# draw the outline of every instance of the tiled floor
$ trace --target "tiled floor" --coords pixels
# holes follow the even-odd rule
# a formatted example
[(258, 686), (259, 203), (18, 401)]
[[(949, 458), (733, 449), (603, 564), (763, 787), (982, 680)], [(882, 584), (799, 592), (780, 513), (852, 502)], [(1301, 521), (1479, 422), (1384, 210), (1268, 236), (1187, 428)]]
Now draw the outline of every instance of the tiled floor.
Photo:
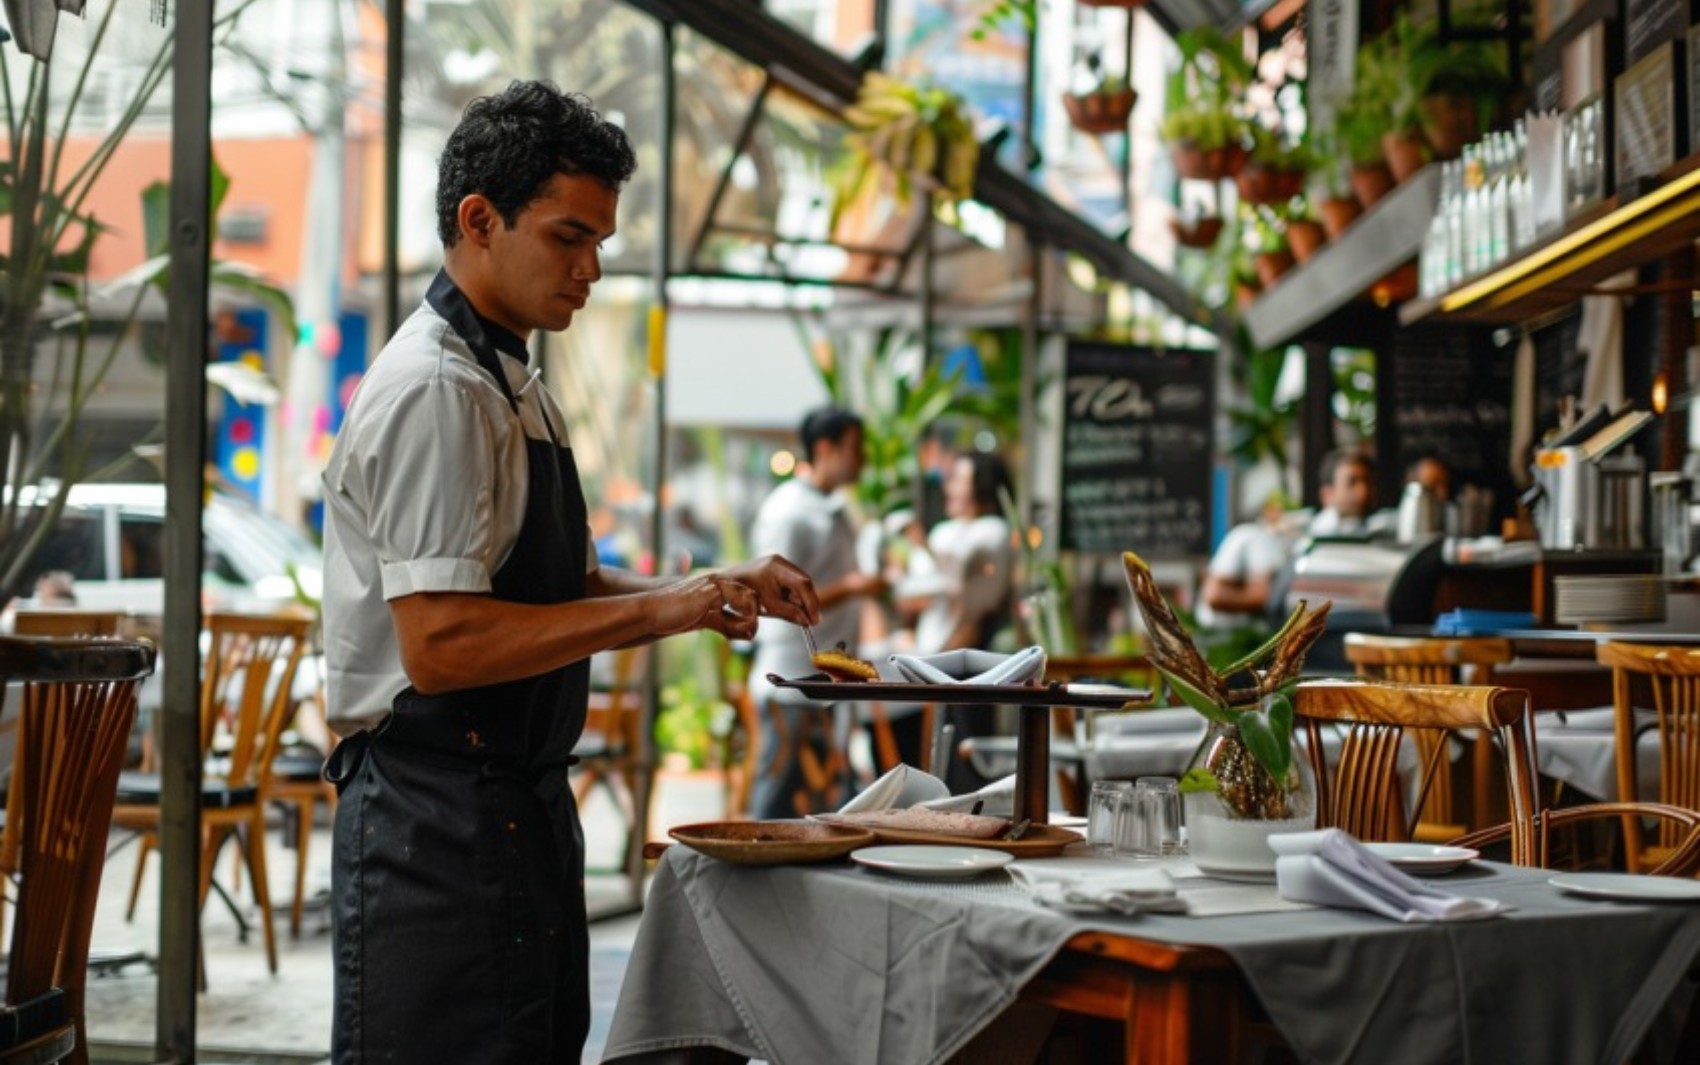
[[(293, 888), (294, 852), (282, 845), (276, 828), (269, 834), (268, 865), (276, 914), (280, 971), (274, 976), (266, 970), (263, 944), (257, 928), (241, 943), (234, 916), (215, 896), (202, 919), (209, 987), (197, 1003), (197, 1044), (206, 1062), (319, 1062), (328, 1053), (331, 1004), (331, 941), (328, 912), (321, 907), (308, 912), (300, 940), (289, 939), (287, 911)], [(89, 980), (86, 1017), (97, 1063), (148, 1060), (138, 1049), (152, 1044), (155, 1027), (156, 978), (145, 962)], [(136, 919), (126, 923), (123, 912), (135, 866), (137, 847), (129, 844), (110, 856), (106, 867), (93, 938), (95, 952), (138, 951), (157, 954), (158, 856), (149, 858)], [(598, 1062), (639, 919), (629, 916), (592, 924), (593, 1028), (583, 1061)], [(593, 794), (585, 809), (588, 863), (593, 869), (614, 867), (622, 840), (617, 812), (605, 797)], [(664, 825), (720, 816), (718, 788), (705, 781), (663, 792), (655, 824)], [(321, 827), (312, 845), (307, 879), (309, 896), (328, 888), (329, 830)], [(627, 895), (624, 878), (593, 874), (589, 886), (592, 910), (616, 907)], [(219, 879), (231, 883), (231, 861), (228, 849), (219, 864)], [(247, 890), (235, 894), (246, 905)]]

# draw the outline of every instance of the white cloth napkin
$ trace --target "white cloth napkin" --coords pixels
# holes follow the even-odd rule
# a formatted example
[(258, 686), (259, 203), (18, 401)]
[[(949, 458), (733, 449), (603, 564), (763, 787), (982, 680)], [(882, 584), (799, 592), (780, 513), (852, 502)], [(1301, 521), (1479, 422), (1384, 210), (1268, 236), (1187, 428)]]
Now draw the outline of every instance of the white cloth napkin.
[(1128, 915), (1145, 912), (1187, 913), (1187, 902), (1178, 895), (1174, 882), (1166, 870), (1151, 866), (1136, 866), (1114, 861), (1083, 858), (1062, 858), (1049, 861), (1016, 862), (1006, 867), (1014, 883), (1037, 901), (1049, 907), (1074, 913), (1114, 913)]
[[(1012, 817), (1014, 810), (1015, 778), (1012, 774), (994, 781), (975, 792), (960, 795), (950, 796), (918, 802), (913, 805), (934, 810), (968, 813), (976, 812), (985, 816)], [(977, 812), (974, 808), (977, 803), (981, 805)]]
[(899, 764), (876, 780), (846, 803), (838, 812), (848, 814), (909, 807), (934, 801), (951, 799), (948, 788), (939, 778), (906, 764)]
[(1495, 916), (1511, 908), (1501, 901), (1457, 896), (1420, 884), (1365, 848), (1340, 828), (1270, 836), (1270, 846), (1277, 852), (1276, 871), (1278, 894), (1285, 899), (1336, 908), (1360, 909), (1403, 922), (1432, 922), (1472, 920)]
[(937, 684), (1022, 685), (1043, 677), (1046, 660), (1044, 649), (1036, 645), (1008, 655), (973, 649), (964, 649), (924, 656), (893, 654), (889, 660), (905, 678), (914, 683)]

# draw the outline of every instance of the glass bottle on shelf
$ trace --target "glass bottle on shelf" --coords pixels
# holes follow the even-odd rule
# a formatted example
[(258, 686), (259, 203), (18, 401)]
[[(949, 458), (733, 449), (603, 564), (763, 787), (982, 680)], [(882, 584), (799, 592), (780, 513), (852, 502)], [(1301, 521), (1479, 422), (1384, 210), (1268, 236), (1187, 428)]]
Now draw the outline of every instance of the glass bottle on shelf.
[(1434, 214), (1425, 236), (1419, 264), (1419, 294), (1426, 298), (1441, 294), (1448, 286), (1446, 280), (1447, 273), (1446, 260), (1450, 242), (1451, 182), (1453, 164), (1449, 161), (1442, 163), (1441, 191)]
[(1480, 238), (1483, 216), (1481, 189), (1481, 171), (1476, 144), (1469, 144), (1464, 147), (1462, 155), (1462, 172), (1463, 204), (1461, 213), (1462, 251), (1461, 271), (1464, 277), (1473, 276), (1482, 269), (1482, 244)]
[(1490, 241), (1491, 245), (1490, 266), (1496, 266), (1508, 259), (1511, 253), (1509, 184), (1510, 154), (1504, 133), (1490, 134), (1492, 169), (1490, 185)]
[(1446, 197), (1449, 206), (1447, 212), (1447, 248), (1444, 260), (1443, 288), (1449, 289), (1459, 284), (1464, 276), (1464, 251), (1466, 236), (1464, 212), (1463, 165), (1461, 160), (1455, 160), (1450, 164), (1451, 170), (1446, 182), (1449, 191)]
[(1515, 222), (1513, 241), (1515, 249), (1519, 254), (1526, 251), (1535, 244), (1535, 233), (1532, 185), (1528, 164), (1527, 126), (1523, 118), (1519, 118), (1515, 124), (1513, 137), (1516, 163), (1516, 174), (1513, 217)]

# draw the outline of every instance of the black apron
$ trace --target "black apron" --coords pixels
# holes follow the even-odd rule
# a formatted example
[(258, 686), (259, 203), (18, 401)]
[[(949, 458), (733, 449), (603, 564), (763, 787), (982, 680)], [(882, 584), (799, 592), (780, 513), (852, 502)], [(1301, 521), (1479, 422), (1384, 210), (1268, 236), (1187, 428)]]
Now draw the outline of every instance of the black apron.
[[(373, 731), (354, 734), (337, 747), (325, 774), (339, 789), (334, 845), (335, 999), (332, 1060), (338, 1065), (373, 1063), (488, 1065), (579, 1062), (589, 1026), (588, 940), (583, 881), (583, 840), (566, 771), (585, 719), (589, 662), (583, 661), (532, 678), (427, 697), (409, 687), (395, 698), (391, 715)], [(523, 525), (509, 557), (492, 577), (494, 598), (517, 603), (553, 603), (583, 599), (588, 545), (585, 503), (571, 450), (560, 447), (551, 424), (549, 441), (527, 439), (529, 487)], [(446, 274), (439, 274), (426, 298), (465, 341), (519, 412), (498, 355), (480, 319)]]

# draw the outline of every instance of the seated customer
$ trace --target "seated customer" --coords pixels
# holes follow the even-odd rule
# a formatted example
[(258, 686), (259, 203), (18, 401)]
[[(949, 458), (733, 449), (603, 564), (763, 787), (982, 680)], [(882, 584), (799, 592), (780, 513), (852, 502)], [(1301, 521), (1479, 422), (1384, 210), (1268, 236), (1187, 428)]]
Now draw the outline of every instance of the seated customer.
[(1270, 495), (1256, 519), (1236, 526), (1229, 531), (1218, 546), (1209, 563), (1202, 584), (1198, 617), (1203, 625), (1213, 628), (1240, 628), (1261, 617), (1268, 610), (1274, 579), (1291, 558), (1293, 538), (1286, 526), (1282, 495), (1276, 491)]
[(1344, 536), (1367, 535), (1376, 531), (1369, 520), (1374, 508), (1374, 463), (1366, 454), (1357, 451), (1335, 450), (1324, 456), (1320, 473), (1320, 500), (1322, 508), (1311, 521), (1307, 530), (1309, 536)]

